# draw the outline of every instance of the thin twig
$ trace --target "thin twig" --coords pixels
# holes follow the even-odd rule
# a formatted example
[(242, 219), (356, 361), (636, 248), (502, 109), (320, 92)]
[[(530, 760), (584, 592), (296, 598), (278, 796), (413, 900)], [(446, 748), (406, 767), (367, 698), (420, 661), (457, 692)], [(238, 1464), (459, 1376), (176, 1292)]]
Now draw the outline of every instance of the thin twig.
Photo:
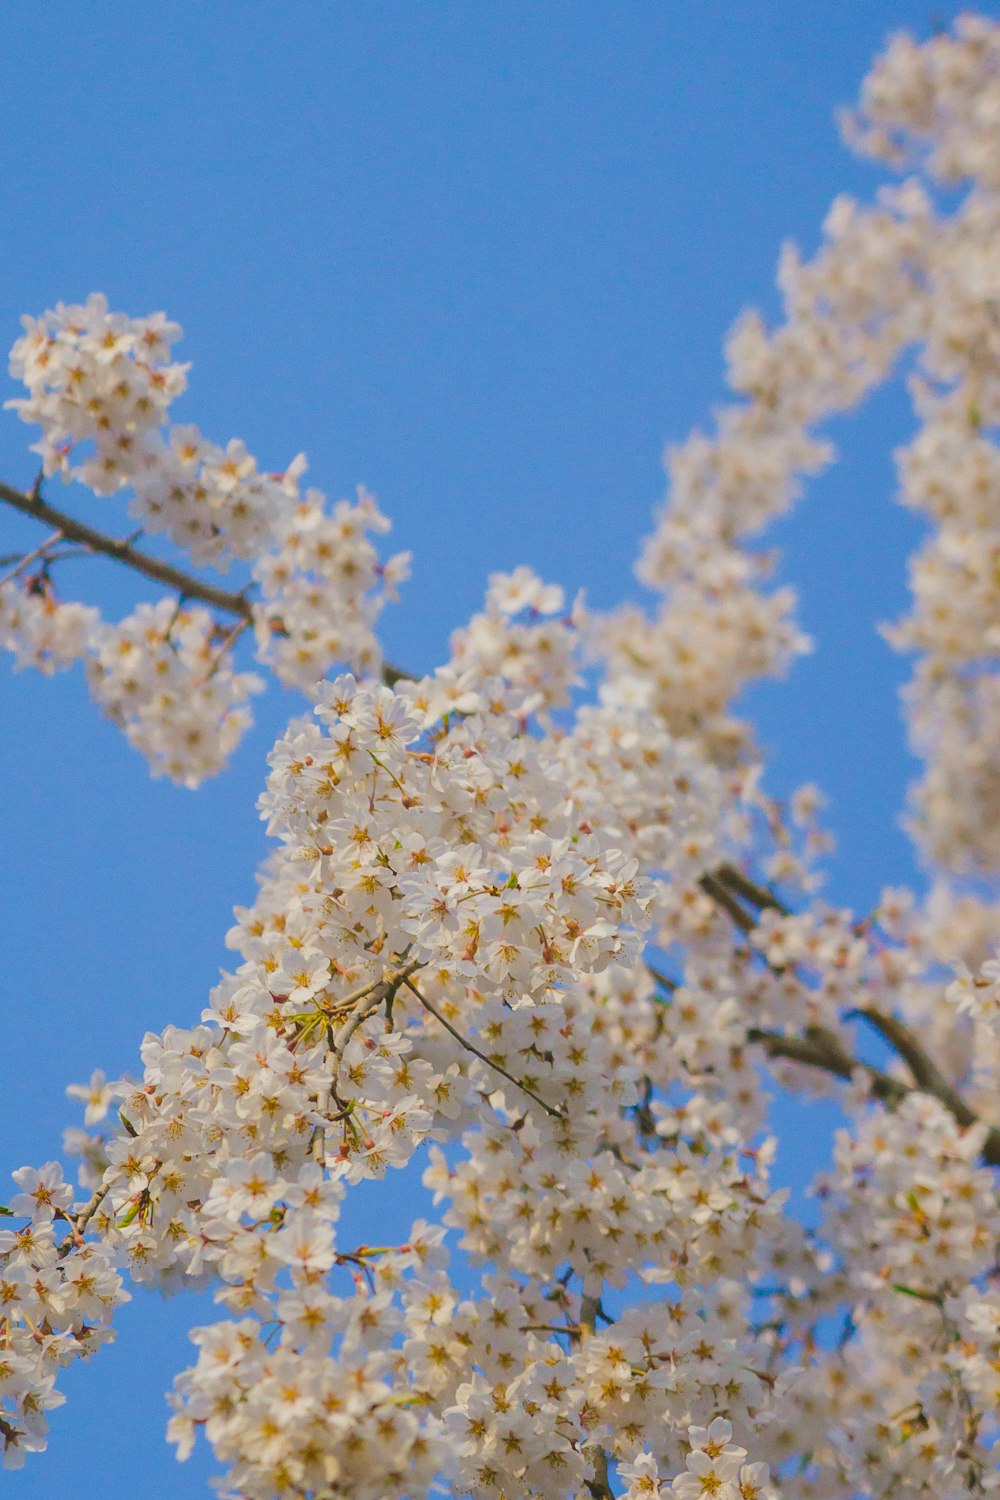
[(103, 1201), (110, 1189), (110, 1184), (105, 1185), (101, 1184), (95, 1191), (91, 1198), (80, 1213), (76, 1216), (75, 1225), (78, 1233), (82, 1234), (88, 1223)]
[(225, 655), (231, 648), (239, 637), (249, 626), (249, 621), (241, 619), (226, 633), (218, 649), (213, 657), (211, 665), (203, 680), (206, 683), (214, 677), (218, 671)]
[(407, 976), (404, 982), (425, 1009), (469, 1052), (521, 1090), (544, 1110), (551, 1118), (566, 1119), (562, 1111), (551, 1106), (522, 1081), (510, 1073), (501, 1065), (484, 1053), (458, 1031), (436, 1007), (426, 999)]
[(100, 1184), (89, 1200), (77, 1214), (63, 1212), (60, 1216), (69, 1224), (71, 1233), (63, 1242), (59, 1250), (60, 1255), (64, 1257), (74, 1245), (78, 1247), (83, 1244), (83, 1234), (89, 1222), (110, 1190), (110, 1184)]
[(10, 559), (14, 564), (10, 571), (0, 578), (0, 586), (10, 581), (27, 568), (30, 564), (44, 556), (52, 546), (62, 539), (62, 530), (56, 530), (37, 548), (33, 551), (21, 556), (19, 560)]
[[(386, 983), (386, 975), (384, 972), (379, 978), (365, 983), (337, 1001), (330, 1011), (330, 1015), (336, 1015), (349, 1008), (381, 986)], [(409, 972), (414, 972), (421, 966), (418, 961), (414, 966), (409, 968)]]

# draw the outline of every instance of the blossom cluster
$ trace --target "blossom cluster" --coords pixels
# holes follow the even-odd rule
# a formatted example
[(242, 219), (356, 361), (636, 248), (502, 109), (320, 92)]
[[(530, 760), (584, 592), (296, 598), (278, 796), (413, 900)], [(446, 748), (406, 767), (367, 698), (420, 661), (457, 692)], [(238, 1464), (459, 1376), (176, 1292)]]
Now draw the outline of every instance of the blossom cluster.
[(39, 1169), (23, 1168), (13, 1173), (16, 1190), (7, 1211), (17, 1227), (0, 1229), (0, 1429), (4, 1468), (21, 1468), (27, 1454), (45, 1449), (48, 1429), (46, 1413), (65, 1399), (55, 1390), (56, 1372), (78, 1358), (87, 1358), (112, 1337), (110, 1326), (114, 1310), (129, 1298), (107, 1247), (84, 1239), (73, 1223), (73, 1186), (64, 1181), (61, 1167), (52, 1161)]
[(1000, 869), (997, 658), (1000, 635), (996, 561), (1000, 548), (992, 500), (998, 467), (994, 430), (1000, 422), (997, 238), (1000, 210), (995, 165), (998, 31), (984, 18), (962, 17), (953, 29), (920, 46), (903, 36), (891, 45), (866, 82), (860, 111), (845, 117), (845, 134), (860, 149), (921, 173), (883, 191), (871, 207), (842, 196), (831, 206), (818, 255), (806, 262), (792, 246), (783, 251), (778, 278), (786, 318), (773, 331), (753, 312), (741, 317), (728, 342), (729, 380), (741, 400), (721, 410), (714, 434), (698, 433), (668, 453), (669, 494), (656, 531), (643, 548), (638, 577), (664, 597), (652, 620), (630, 605), (604, 621), (602, 647), (618, 693), (663, 715), (676, 732), (699, 736), (722, 763), (748, 753), (748, 727), (730, 716), (731, 701), (746, 683), (783, 670), (808, 643), (794, 624), (794, 594), (786, 587), (764, 589), (774, 559), (750, 545), (761, 529), (800, 496), (803, 481), (831, 462), (832, 446), (816, 433), (825, 418), (850, 409), (891, 374), (905, 353), (916, 355), (910, 387), (920, 431), (898, 455), (902, 502), (928, 515), (935, 527), (911, 565), (912, 614), (885, 633), (896, 649), (921, 653), (906, 699), (913, 748), (928, 766), (913, 794), (913, 828), (929, 859), (959, 875)]
[(484, 611), (452, 636), (452, 664), (456, 670), (487, 677), (500, 676), (514, 686), (539, 697), (539, 707), (565, 707), (570, 703), (573, 688), (582, 684), (579, 669), (580, 633), (586, 619), (582, 599), (578, 598), (568, 616), (562, 614), (565, 604), (564, 592), (558, 585), (544, 584), (530, 568), (521, 566), (508, 575), (498, 573), (490, 576)]
[(170, 405), (186, 388), (188, 367), (170, 361), (171, 346), (180, 338), (181, 328), (159, 313), (141, 319), (110, 311), (105, 297), (95, 293), (82, 306), (60, 306), (38, 318), (24, 317), (24, 332), (11, 351), (10, 373), (24, 382), (29, 394), (8, 403), (25, 422), (42, 426), (42, 437), (33, 449), (41, 456), (44, 474), (76, 479), (98, 495), (110, 496), (127, 486), (132, 492), (131, 513), (148, 531), (162, 531), (200, 563), (232, 557), (250, 559), (276, 539), (277, 529), (293, 508), (295, 471), (289, 477), (260, 474), (256, 460), (237, 439), (222, 449), (206, 440), (195, 426), (176, 426), (163, 433)]
[[(755, 1259), (757, 1242), (782, 1235), (781, 1195), (769, 1192), (765, 1171), (708, 1149), (695, 1114), (679, 1147), (676, 1128), (636, 1137), (641, 1081), (619, 1015), (636, 1006), (651, 1036), (659, 1004), (638, 959), (638, 938), (662, 889), (697, 879), (714, 850), (690, 834), (715, 822), (719, 776), (669, 740), (628, 774), (630, 733), (610, 711), (592, 709), (579, 732), (533, 733), (515, 689), (445, 674), (394, 690), (339, 678), (322, 692), (313, 723), (296, 724), (276, 749), (262, 809), (282, 849), (231, 937), (245, 963), (215, 991), (201, 1026), (145, 1039), (141, 1080), (79, 1088), (95, 1126), (117, 1097), (122, 1125), (108, 1137), (79, 1133), (72, 1142), (100, 1196), (91, 1224), (136, 1281), (211, 1283), (234, 1319), (198, 1333), (199, 1362), (178, 1381), (171, 1432), (183, 1453), (201, 1429), (227, 1464), (234, 1492), (255, 1497), (319, 1487), (374, 1495), (422, 1493), (435, 1474), (498, 1500), (512, 1467), (526, 1493), (555, 1496), (592, 1478), (605, 1453), (624, 1461), (652, 1441), (665, 1466), (682, 1464), (688, 1425), (717, 1417), (724, 1383), (726, 1411), (755, 1433), (770, 1409), (742, 1299), (705, 1298), (705, 1277), (734, 1276)], [(433, 1153), (427, 1185), (450, 1204), (440, 1228), (405, 1225), (399, 1248), (346, 1247), (335, 1235), (343, 1190), (407, 1164), (428, 1138), (468, 1164)], [(689, 1300), (648, 1312), (629, 1306), (601, 1330), (586, 1309), (628, 1282), (689, 1282)], [(448, 1279), (444, 1227), (459, 1230), (465, 1254), (486, 1267), (501, 1257), (506, 1270), (471, 1304)], [(621, 764), (603, 772), (618, 788), (622, 810), (596, 831), (597, 735), (613, 730)], [(678, 1057), (663, 1048), (657, 1079), (665, 1088), (685, 1075)], [(615, 1419), (636, 1379), (644, 1393), (632, 1428)], [(642, 812), (659, 772), (659, 827)], [(346, 1300), (327, 1282), (346, 1273), (356, 1284)], [(538, 1190), (550, 1198), (543, 1222), (530, 1210)], [(656, 880), (636, 875), (638, 846)]]
[[(222, 769), (251, 722), (247, 698), (262, 685), (253, 674), (233, 667), (231, 658), (246, 625), (253, 625), (258, 658), (281, 682), (308, 692), (337, 663), (377, 672), (382, 659), (373, 628), (383, 604), (409, 572), (405, 553), (381, 563), (372, 537), (389, 527), (373, 499), (362, 491), (356, 503), (339, 501), (330, 513), (319, 490), (300, 495), (299, 482), (306, 465), (301, 455), (280, 474), (265, 473), (239, 439), (220, 449), (191, 425), (166, 425), (170, 404), (186, 389), (187, 367), (169, 360), (181, 329), (160, 313), (136, 319), (109, 310), (105, 297), (94, 294), (81, 306), (60, 306), (38, 318), (28, 318), (11, 354), (10, 372), (25, 383), (29, 395), (7, 402), (25, 422), (41, 425), (42, 474), (84, 485), (97, 498), (130, 491), (128, 512), (144, 533), (164, 536), (197, 567), (225, 571), (233, 561), (252, 565), (246, 591), (225, 597), (224, 620), (190, 604), (191, 597), (218, 600), (220, 589), (199, 593), (200, 579), (192, 577), (192, 594), (142, 603), (116, 626), (103, 621), (97, 608), (58, 598), (52, 574), (69, 553), (59, 553), (60, 531), (0, 580), (0, 644), (14, 653), (17, 663), (49, 673), (84, 660), (95, 698), (155, 770), (191, 787)], [(110, 556), (134, 555), (134, 537), (106, 539)]]

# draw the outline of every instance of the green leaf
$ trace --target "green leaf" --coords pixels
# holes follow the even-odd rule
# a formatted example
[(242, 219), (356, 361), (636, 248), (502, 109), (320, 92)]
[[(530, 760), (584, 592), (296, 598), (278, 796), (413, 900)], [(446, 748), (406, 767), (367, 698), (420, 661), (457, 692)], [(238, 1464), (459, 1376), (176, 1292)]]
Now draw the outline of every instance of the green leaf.
[(898, 1283), (892, 1283), (892, 1289), (901, 1294), (940, 1306), (941, 1300), (940, 1295)]

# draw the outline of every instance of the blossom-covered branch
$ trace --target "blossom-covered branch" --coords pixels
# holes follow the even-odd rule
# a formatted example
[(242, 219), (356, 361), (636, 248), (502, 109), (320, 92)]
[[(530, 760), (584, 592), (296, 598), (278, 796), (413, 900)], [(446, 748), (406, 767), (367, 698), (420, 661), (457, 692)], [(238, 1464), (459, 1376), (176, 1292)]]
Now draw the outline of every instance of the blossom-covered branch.
[[(0, 1440), (8, 1466), (44, 1445), (56, 1370), (102, 1343), (130, 1283), (212, 1288), (221, 1314), (193, 1334), (197, 1358), (175, 1381), (169, 1435), (183, 1458), (204, 1439), (226, 1467), (225, 1494), (247, 1500), (421, 1500), (436, 1486), (474, 1500), (771, 1500), (949, 1500), (993, 1494), (1000, 1481), (1000, 920), (986, 880), (1000, 871), (1000, 529), (994, 509), (1000, 474), (1000, 25), (970, 16), (923, 45), (899, 37), (876, 66), (846, 132), (858, 147), (912, 173), (869, 206), (838, 198), (814, 259), (781, 258), (782, 323), (744, 316), (727, 346), (736, 402), (667, 458), (671, 489), (638, 568), (660, 600), (598, 618), (526, 567), (489, 577), (483, 609), (455, 631), (445, 664), (405, 682), (382, 666), (374, 620), (404, 562), (379, 563), (368, 534), (387, 525), (368, 497), (334, 508), (299, 490), (300, 462), (268, 475), (244, 449), (165, 422), (187, 370), (169, 360), (175, 325), (112, 313), (100, 297), (29, 320), (12, 356), (45, 474), (79, 481), (99, 509), (125, 490), (132, 517), (188, 560), (169, 569), (39, 499), (0, 489), (53, 533), (0, 581), (0, 634), (21, 663), (49, 671), (83, 658), (96, 696), (158, 770), (191, 784), (222, 767), (257, 683), (233, 663), (249, 622), (259, 663), (306, 692), (314, 712), (291, 723), (274, 748), (260, 807), (275, 849), (228, 939), (239, 958), (197, 1015), (144, 1038), (138, 1076), (71, 1086), (85, 1119), (65, 1140), (79, 1186), (55, 1163), (19, 1170), (0, 1236)], [(889, 637), (920, 659), (905, 701), (925, 773), (911, 800), (911, 830), (932, 875), (922, 893), (888, 887), (862, 915), (822, 900), (822, 796), (809, 786), (778, 802), (735, 698), (806, 648), (789, 588), (772, 589), (755, 537), (833, 454), (819, 429), (908, 361), (919, 434), (899, 458), (904, 497), (935, 523), (912, 569), (914, 611)], [(774, 1183), (773, 1080), (841, 1104), (843, 1124), (813, 1182), (818, 1222), (805, 1228)], [(53, 590), (65, 542), (105, 552), (185, 597), (146, 603), (115, 627)], [(361, 1186), (422, 1161), (435, 1222), (398, 1220), (388, 1244), (339, 1233), (341, 1203)], [(248, 564), (253, 590), (192, 594), (186, 571)], [(865, 1027), (890, 1053), (877, 1067), (862, 1060)]]
[(131, 538), (116, 538), (78, 520), (48, 503), (39, 492), (26, 494), (0, 481), (0, 501), (28, 516), (54, 528), (59, 537), (79, 543), (90, 551), (122, 563), (141, 575), (177, 592), (182, 600), (197, 600), (218, 610), (252, 621), (253, 611), (247, 593), (223, 590), (205, 582), (192, 573), (186, 572), (139, 549)]
[(265, 685), (258, 676), (235, 667), (233, 646), (239, 637), (208, 611), (222, 612), (253, 626), (257, 659), (286, 684), (307, 691), (336, 663), (375, 673), (384, 670), (373, 627), (383, 604), (409, 570), (405, 554), (381, 563), (369, 536), (389, 526), (368, 494), (328, 510), (318, 489), (300, 495), (301, 455), (282, 474), (265, 474), (239, 440), (219, 449), (192, 426), (167, 426), (169, 404), (186, 386), (186, 368), (168, 358), (181, 330), (160, 315), (138, 320), (109, 312), (105, 298), (94, 296), (82, 307), (59, 307), (40, 319), (25, 319), (25, 333), (12, 350), (11, 371), (27, 385), (28, 395), (9, 403), (25, 421), (41, 426), (42, 477), (58, 475), (87, 487), (104, 507), (122, 490), (130, 492), (128, 511), (145, 533), (162, 534), (199, 569), (226, 570), (234, 560), (252, 565), (251, 586), (234, 592), (113, 535), (52, 505), (37, 485), (31, 495), (0, 485), (0, 502), (58, 530), (66, 540), (129, 566), (134, 573), (176, 592), (177, 597), (142, 603), (118, 625), (107, 624), (93, 606), (61, 600), (53, 582), (54, 555), (23, 562), (0, 584), (0, 642), (14, 651), (18, 664), (51, 673), (83, 660), (94, 697), (159, 773), (192, 787), (220, 770), (251, 722), (249, 699)]

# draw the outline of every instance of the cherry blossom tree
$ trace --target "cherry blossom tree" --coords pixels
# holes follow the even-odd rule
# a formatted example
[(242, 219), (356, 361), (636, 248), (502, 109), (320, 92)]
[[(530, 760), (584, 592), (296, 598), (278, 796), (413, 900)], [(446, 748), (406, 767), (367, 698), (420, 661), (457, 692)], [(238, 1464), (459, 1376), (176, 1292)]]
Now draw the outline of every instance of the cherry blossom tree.
[[(224, 769), (269, 675), (302, 692), (303, 708), (275, 745), (259, 806), (274, 844), (251, 909), (237, 909), (228, 941), (238, 958), (199, 1016), (145, 1040), (134, 1077), (70, 1087), (86, 1112), (65, 1143), (77, 1182), (54, 1161), (15, 1171), (0, 1233), (0, 1444), (12, 1469), (43, 1446), (60, 1368), (107, 1342), (127, 1285), (210, 1287), (221, 1316), (192, 1334), (198, 1355), (176, 1381), (168, 1434), (182, 1459), (204, 1440), (226, 1468), (223, 1493), (252, 1500), (455, 1496), (728, 1499), (983, 1495), (1000, 1488), (1000, 906), (992, 894), (1000, 865), (1000, 24), (968, 15), (928, 42), (894, 39), (842, 124), (847, 141), (897, 175), (869, 204), (837, 199), (813, 260), (782, 252), (780, 325), (745, 313), (726, 345), (732, 403), (668, 457), (668, 495), (636, 568), (660, 602), (595, 616), (526, 568), (492, 576), (482, 612), (454, 633), (449, 661), (420, 680), (382, 658), (375, 626), (409, 564), (378, 549), (388, 524), (370, 495), (334, 504), (303, 484), (304, 459), (265, 474), (240, 440), (221, 446), (168, 417), (189, 370), (174, 359), (175, 323), (111, 312), (102, 296), (25, 320), (10, 366), (27, 393), (8, 404), (38, 433), (39, 479), (29, 494), (0, 484), (0, 502), (39, 523), (38, 546), (1, 563), (0, 638), (18, 665), (51, 675), (82, 662), (94, 699), (157, 774), (191, 788)], [(822, 797), (810, 786), (779, 806), (737, 696), (809, 647), (758, 537), (834, 456), (822, 425), (890, 378), (906, 378), (917, 434), (897, 455), (901, 499), (928, 520), (926, 539), (911, 563), (912, 611), (885, 633), (915, 664), (904, 702), (922, 771), (906, 820), (928, 876), (926, 890), (886, 889), (873, 912), (835, 910), (822, 900)], [(774, 1084), (843, 1107), (832, 1168), (816, 1177), (822, 1223), (806, 1230), (770, 1183)], [(439, 1213), (377, 1246), (338, 1235), (340, 1203), (361, 1184), (399, 1170), (422, 1171)], [(147, 579), (150, 597), (117, 623), (60, 592), (63, 559), (84, 554)], [(57, 502), (58, 481), (75, 481), (72, 509)]]

